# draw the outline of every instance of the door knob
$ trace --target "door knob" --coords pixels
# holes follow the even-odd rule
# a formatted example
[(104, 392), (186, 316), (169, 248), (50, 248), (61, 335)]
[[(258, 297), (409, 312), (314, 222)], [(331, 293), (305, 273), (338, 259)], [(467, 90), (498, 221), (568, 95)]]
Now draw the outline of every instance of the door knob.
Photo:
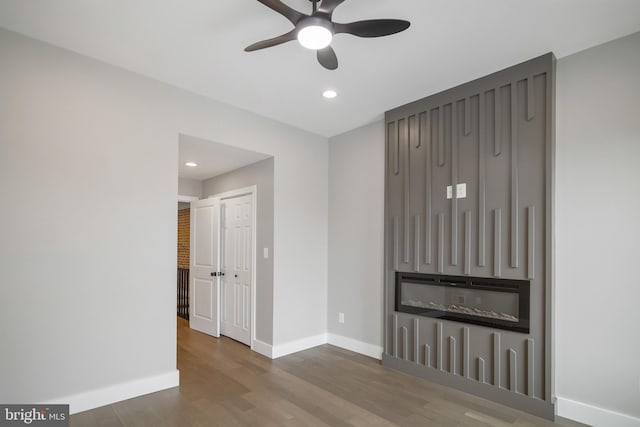
[(217, 272), (212, 272), (209, 274), (213, 277), (216, 277), (217, 276)]
[(237, 278), (238, 276), (239, 275), (235, 274), (234, 277)]

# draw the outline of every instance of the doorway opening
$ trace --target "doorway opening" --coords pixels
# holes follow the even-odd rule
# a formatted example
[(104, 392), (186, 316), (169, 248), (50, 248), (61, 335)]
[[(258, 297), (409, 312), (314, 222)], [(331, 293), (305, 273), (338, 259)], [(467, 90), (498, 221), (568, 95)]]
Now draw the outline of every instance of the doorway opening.
[[(262, 294), (271, 294), (273, 285), (272, 262), (268, 254), (273, 243), (273, 157), (185, 135), (179, 135), (179, 192), (178, 221), (178, 279), (177, 283), (178, 317), (188, 319), (191, 328), (217, 337), (222, 334), (253, 348), (256, 340), (256, 318), (269, 304), (260, 304)], [(188, 167), (186, 163), (196, 163), (196, 167)], [(190, 233), (184, 232), (186, 222)], [(257, 258), (258, 246), (262, 256)], [(183, 286), (187, 276), (188, 288)], [(185, 233), (189, 239), (185, 243)], [(189, 254), (185, 257), (186, 247)], [(185, 268), (186, 257), (189, 261)]]

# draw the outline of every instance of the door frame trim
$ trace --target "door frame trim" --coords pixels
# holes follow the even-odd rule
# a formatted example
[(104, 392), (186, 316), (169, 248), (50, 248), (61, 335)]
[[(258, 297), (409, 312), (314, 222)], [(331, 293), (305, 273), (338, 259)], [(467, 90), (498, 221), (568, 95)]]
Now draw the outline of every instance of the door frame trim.
[(195, 196), (182, 195), (178, 195), (177, 197), (177, 201), (180, 202), (188, 203), (199, 200), (201, 199)]
[[(206, 196), (206, 198), (218, 197), (221, 203), (225, 200), (242, 196), (251, 195), (252, 205), (252, 256), (251, 269), (252, 267), (250, 290), (251, 311), (250, 334), (250, 349), (255, 352), (254, 348), (256, 339), (255, 331), (256, 317), (256, 282), (257, 242), (257, 185), (253, 185), (246, 187), (240, 188), (212, 195)], [(222, 229), (222, 224), (220, 221), (220, 226)]]

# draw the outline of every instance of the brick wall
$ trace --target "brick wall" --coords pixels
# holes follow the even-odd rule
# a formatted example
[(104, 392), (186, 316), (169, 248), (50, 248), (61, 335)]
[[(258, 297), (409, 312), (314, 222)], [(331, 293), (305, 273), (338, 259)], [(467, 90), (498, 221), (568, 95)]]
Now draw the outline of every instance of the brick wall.
[(177, 252), (177, 268), (189, 268), (190, 246), (190, 209), (183, 209), (178, 211)]

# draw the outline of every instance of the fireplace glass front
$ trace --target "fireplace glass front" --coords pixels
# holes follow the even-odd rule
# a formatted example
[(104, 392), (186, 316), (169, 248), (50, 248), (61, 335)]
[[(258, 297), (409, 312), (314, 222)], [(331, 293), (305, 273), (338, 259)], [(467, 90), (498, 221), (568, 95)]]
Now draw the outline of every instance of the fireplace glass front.
[(512, 280), (408, 273), (396, 272), (396, 311), (463, 322), (528, 333), (529, 329), (529, 282), (524, 280)]

